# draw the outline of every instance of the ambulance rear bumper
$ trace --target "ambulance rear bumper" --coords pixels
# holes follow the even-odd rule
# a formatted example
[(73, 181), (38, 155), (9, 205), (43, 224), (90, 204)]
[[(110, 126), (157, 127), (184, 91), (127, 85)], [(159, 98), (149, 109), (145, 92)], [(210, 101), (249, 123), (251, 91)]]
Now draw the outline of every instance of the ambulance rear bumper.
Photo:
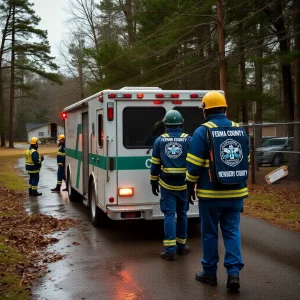
[[(164, 215), (161, 211), (159, 204), (157, 205), (138, 205), (108, 206), (107, 209), (107, 215), (110, 219), (115, 220), (137, 219), (154, 220), (159, 219), (163, 219)], [(199, 217), (198, 202), (195, 202), (195, 205), (190, 205), (188, 213), (188, 218), (195, 218)]]

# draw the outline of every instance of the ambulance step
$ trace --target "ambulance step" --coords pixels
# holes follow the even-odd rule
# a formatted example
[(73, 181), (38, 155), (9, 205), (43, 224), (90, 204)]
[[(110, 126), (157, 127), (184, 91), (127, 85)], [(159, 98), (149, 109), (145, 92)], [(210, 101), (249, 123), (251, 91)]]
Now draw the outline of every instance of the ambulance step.
[(89, 206), (88, 199), (88, 194), (84, 194), (83, 197), (83, 203), (85, 206)]

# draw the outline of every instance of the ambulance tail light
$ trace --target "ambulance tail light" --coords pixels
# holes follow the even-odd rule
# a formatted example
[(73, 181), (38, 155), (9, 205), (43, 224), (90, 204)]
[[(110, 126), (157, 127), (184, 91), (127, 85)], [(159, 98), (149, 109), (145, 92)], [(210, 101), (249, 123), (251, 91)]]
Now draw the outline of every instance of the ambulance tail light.
[(161, 100), (154, 100), (153, 103), (156, 104), (162, 104), (165, 102)]
[(176, 105), (181, 104), (182, 104), (182, 101), (180, 100), (174, 100), (173, 99), (172, 104), (178, 104)]
[(133, 187), (129, 187), (127, 188), (119, 188), (118, 191), (118, 195), (121, 197), (129, 197), (134, 195), (134, 189)]
[(110, 158), (109, 163), (110, 171), (114, 171), (114, 159), (112, 158)]
[(107, 105), (107, 120), (109, 121), (113, 121), (114, 117), (114, 103), (112, 102), (108, 102)]

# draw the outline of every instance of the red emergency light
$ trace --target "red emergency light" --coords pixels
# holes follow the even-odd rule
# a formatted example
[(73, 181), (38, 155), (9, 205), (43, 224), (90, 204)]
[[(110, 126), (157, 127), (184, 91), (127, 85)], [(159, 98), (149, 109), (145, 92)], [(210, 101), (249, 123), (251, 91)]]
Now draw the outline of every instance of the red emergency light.
[(113, 121), (114, 117), (114, 103), (112, 102), (108, 102), (107, 105), (107, 120), (109, 121)]
[(63, 112), (62, 114), (62, 118), (65, 119), (69, 116), (68, 115), (67, 112)]

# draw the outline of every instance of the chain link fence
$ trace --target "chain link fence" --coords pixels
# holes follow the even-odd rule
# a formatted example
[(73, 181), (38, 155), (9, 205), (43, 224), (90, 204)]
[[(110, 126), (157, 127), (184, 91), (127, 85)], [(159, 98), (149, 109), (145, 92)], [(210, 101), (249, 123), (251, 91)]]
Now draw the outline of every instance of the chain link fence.
[(251, 123), (248, 125), (242, 125), (249, 135), (251, 142), (251, 176), (249, 180), (253, 183), (262, 184), (267, 184), (266, 179), (266, 175), (283, 166), (286, 166), (288, 170), (288, 175), (272, 184), (292, 185), (300, 189), (300, 122), (288, 122), (286, 123), (264, 123), (260, 124), (256, 123)]

